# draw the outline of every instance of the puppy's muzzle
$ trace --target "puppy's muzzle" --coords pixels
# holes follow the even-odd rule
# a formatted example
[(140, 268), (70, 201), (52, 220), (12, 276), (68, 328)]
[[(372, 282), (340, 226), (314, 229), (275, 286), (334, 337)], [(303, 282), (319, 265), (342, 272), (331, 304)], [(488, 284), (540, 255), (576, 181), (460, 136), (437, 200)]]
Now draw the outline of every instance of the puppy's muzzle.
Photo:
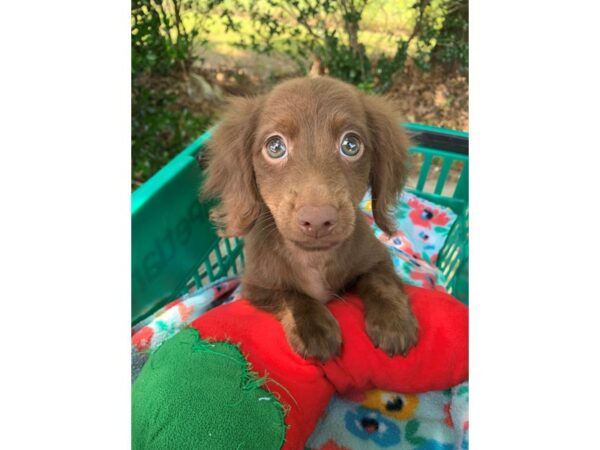
[(322, 206), (311, 206), (307, 205), (300, 208), (297, 213), (297, 223), (303, 233), (310, 237), (317, 239), (329, 235), (332, 231), (336, 224), (338, 219), (338, 214), (337, 209), (330, 205)]

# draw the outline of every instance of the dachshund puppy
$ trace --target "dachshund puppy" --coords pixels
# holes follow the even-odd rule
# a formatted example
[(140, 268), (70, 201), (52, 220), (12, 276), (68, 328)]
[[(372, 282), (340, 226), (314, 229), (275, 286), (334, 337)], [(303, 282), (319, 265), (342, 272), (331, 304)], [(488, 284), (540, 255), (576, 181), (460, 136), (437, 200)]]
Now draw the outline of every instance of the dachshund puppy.
[(352, 86), (328, 77), (292, 79), (281, 84), (262, 97), (234, 99), (208, 144), (206, 153), (207, 173), (202, 193), (207, 197), (220, 197), (222, 203), (211, 211), (211, 219), (219, 227), (221, 236), (245, 236), (246, 265), (242, 280), (242, 294), (257, 307), (276, 315), (281, 322), (291, 346), (300, 355), (325, 361), (341, 352), (341, 334), (337, 322), (324, 304), (352, 288), (364, 301), (366, 329), (373, 343), (390, 355), (405, 354), (417, 342), (418, 326), (386, 248), (375, 236), (358, 206), (370, 186), (374, 220), (384, 232), (393, 233), (394, 223), (389, 214), (403, 186), (407, 174), (408, 140), (390, 103), (383, 98), (365, 95)]

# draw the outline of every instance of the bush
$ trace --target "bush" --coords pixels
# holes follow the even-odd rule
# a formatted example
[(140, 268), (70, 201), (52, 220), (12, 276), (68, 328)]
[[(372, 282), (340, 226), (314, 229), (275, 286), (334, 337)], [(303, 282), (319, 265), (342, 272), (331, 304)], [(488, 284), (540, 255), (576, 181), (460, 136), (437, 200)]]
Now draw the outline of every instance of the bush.
[(437, 35), (437, 39), (436, 45), (432, 52), (432, 57), (435, 62), (445, 66), (451, 70), (457, 70), (464, 73), (468, 72), (468, 4), (467, 0), (450, 0), (445, 3), (445, 13), (443, 26)]
[(197, 25), (190, 30), (186, 30), (183, 23), (183, 15), (198, 3), (175, 0), (132, 0), (132, 178), (134, 187), (140, 184), (154, 173), (189, 143), (208, 126), (211, 118), (194, 115), (181, 101), (181, 93), (177, 89), (193, 61), (192, 52), (201, 28)]
[(151, 88), (141, 84), (133, 87), (132, 106), (132, 173), (133, 187), (137, 186), (151, 176), (208, 127), (211, 117), (197, 116), (177, 102), (177, 95), (164, 88)]
[[(416, 0), (412, 7), (416, 12), (416, 17), (410, 37), (398, 40), (395, 54), (390, 57), (383, 54), (368, 56), (359, 38), (363, 13), (370, 0), (269, 0), (265, 3), (235, 0), (238, 10), (251, 18), (254, 32), (247, 38), (242, 35), (237, 45), (261, 52), (268, 52), (278, 49), (296, 58), (304, 72), (319, 70), (330, 75), (352, 83), (365, 90), (384, 91), (389, 87), (395, 74), (404, 68), (412, 48), (413, 59), (419, 68), (429, 70), (432, 64), (447, 65), (467, 71), (468, 55), (468, 3), (464, 0)], [(308, 61), (316, 61), (318, 67), (308, 67), (304, 64)]]

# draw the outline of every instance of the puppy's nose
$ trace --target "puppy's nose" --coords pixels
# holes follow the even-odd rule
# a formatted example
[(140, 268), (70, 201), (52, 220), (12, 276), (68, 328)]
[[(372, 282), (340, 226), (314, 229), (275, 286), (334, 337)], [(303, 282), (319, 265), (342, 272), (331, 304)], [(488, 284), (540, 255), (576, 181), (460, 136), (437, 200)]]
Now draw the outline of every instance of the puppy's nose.
[(304, 206), (299, 209), (297, 216), (297, 222), (303, 232), (307, 235), (316, 238), (330, 234), (337, 221), (337, 210), (332, 206), (326, 205), (328, 206)]

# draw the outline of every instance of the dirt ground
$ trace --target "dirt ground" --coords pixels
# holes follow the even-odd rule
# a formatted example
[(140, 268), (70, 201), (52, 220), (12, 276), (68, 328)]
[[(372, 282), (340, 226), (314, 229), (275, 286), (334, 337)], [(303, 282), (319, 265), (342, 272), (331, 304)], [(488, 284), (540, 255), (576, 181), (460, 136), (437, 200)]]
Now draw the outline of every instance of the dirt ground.
[[(226, 55), (204, 50), (198, 54), (199, 58), (193, 65), (189, 75), (181, 83), (179, 96), (188, 108), (194, 112), (207, 115), (218, 114), (227, 97), (231, 95), (255, 95), (269, 90), (273, 85), (282, 80), (301, 75), (297, 64), (285, 55), (265, 55), (242, 50)], [(468, 79), (458, 74), (446, 74), (439, 70), (424, 72), (409, 64), (402, 72), (397, 74), (391, 87), (386, 94), (394, 100), (407, 121), (416, 122), (466, 131), (468, 130)]]

